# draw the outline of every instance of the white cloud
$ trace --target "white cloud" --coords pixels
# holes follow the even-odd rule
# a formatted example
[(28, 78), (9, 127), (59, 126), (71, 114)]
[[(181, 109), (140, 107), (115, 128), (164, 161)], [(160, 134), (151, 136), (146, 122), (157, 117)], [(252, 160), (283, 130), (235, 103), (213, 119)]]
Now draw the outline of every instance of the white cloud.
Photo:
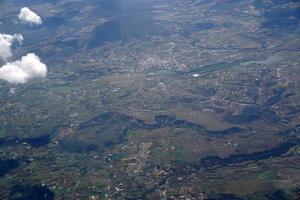
[(18, 41), (20, 44), (23, 40), (23, 36), (20, 34), (8, 35), (10, 34), (1, 34), (0, 32), (0, 58), (5, 61), (7, 61), (12, 55), (11, 47), (14, 41)]
[(38, 25), (42, 24), (42, 20), (40, 16), (38, 16), (35, 12), (31, 10), (27, 7), (25, 7), (20, 10), (20, 15), (19, 13), (18, 17), (22, 22), (32, 25)]
[(0, 79), (4, 80), (12, 84), (22, 84), (27, 82), (35, 78), (41, 78), (46, 77), (47, 71), (47, 66), (39, 60), (41, 59), (33, 53), (30, 53), (25, 56), (22, 57), (21, 60), (16, 61), (11, 63), (7, 63), (0, 68)]

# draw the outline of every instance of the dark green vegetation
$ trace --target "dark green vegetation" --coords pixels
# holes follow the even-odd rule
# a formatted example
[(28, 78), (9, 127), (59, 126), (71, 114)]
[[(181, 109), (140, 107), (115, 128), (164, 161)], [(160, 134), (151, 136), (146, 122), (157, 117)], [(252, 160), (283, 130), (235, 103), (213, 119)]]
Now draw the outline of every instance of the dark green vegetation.
[[(0, 80), (0, 199), (149, 199), (274, 200), (300, 199), (300, 78), (300, 55), (299, 2), (295, 0), (225, 0), (86, 0), (82, 1), (64, 0), (1, 0), (0, 5), (0, 33), (23, 33), (25, 40), (21, 47), (14, 47), (14, 60), (29, 52), (35, 52), (49, 68), (47, 79), (34, 81), (21, 85), (12, 85)], [(41, 15), (44, 23), (40, 26), (30, 26), (17, 23), (18, 9), (27, 5)]]
[(13, 200), (50, 200), (54, 199), (54, 193), (47, 188), (42, 186), (29, 186), (17, 185), (12, 188), (12, 192), (10, 194), (10, 199)]
[(16, 160), (10, 159), (6, 159), (8, 160), (0, 160), (0, 177), (4, 176), (7, 173), (11, 170), (12, 170), (18, 167), (19, 165), (18, 161)]
[(211, 156), (202, 158), (201, 161), (200, 166), (201, 166), (205, 168), (216, 166), (225, 166), (250, 161), (257, 161), (273, 157), (279, 156), (285, 153), (292, 147), (296, 145), (297, 145), (297, 143), (291, 142), (286, 142), (272, 149), (267, 150), (259, 152), (257, 152), (249, 154), (240, 154), (232, 155), (228, 157), (224, 158), (221, 158), (217, 156)]

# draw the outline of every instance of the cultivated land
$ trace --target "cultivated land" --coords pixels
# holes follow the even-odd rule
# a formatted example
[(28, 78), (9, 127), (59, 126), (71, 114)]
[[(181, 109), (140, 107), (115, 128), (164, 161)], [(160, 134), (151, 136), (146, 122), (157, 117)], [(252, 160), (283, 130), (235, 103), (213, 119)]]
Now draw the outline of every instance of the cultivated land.
[[(300, 199), (300, 77), (299, 2), (290, 0), (275, 1), (271, 0), (228, 1), (210, 0), (137, 0), (33, 1), (2, 0), (0, 4), (0, 33), (22, 33), (25, 39), (22, 47), (14, 49), (16, 58), (28, 52), (36, 52), (48, 66), (49, 71), (47, 79), (33, 81), (23, 85), (11, 85), (3, 81), (0, 82), (0, 199), (29, 199), (34, 196), (38, 199), (245, 199)], [(29, 6), (42, 15), (44, 23), (39, 28), (18, 24), (16, 14), (22, 6)]]

